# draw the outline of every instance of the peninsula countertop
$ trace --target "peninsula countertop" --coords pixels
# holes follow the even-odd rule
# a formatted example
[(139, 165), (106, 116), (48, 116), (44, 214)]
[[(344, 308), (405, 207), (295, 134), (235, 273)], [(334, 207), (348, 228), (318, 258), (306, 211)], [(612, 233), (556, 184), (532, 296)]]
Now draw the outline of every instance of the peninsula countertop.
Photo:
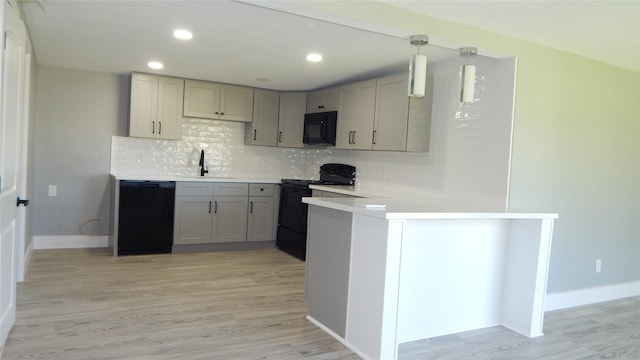
[(477, 205), (451, 202), (422, 200), (418, 201), (409, 199), (393, 198), (325, 198), (305, 197), (302, 202), (312, 205), (389, 220), (449, 219), (558, 219), (558, 213), (545, 213), (521, 211), (499, 211), (487, 209)]

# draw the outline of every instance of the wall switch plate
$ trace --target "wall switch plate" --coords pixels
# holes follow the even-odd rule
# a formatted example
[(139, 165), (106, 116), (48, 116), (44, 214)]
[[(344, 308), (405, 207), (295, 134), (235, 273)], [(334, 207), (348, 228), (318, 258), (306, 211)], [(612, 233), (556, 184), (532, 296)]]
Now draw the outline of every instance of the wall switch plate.
[(57, 196), (57, 186), (55, 185), (49, 185), (48, 190), (48, 196), (53, 197)]
[(596, 273), (600, 273), (601, 271), (601, 259), (596, 259), (595, 271)]

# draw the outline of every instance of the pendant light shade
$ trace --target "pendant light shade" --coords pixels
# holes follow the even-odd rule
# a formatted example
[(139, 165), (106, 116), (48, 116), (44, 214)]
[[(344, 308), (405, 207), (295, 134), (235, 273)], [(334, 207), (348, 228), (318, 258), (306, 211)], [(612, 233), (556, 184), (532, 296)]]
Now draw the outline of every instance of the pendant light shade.
[(476, 69), (476, 65), (469, 65), (469, 57), (477, 54), (477, 48), (473, 47), (466, 47), (460, 49), (460, 54), (467, 57), (467, 64), (461, 66), (460, 77), (460, 85), (459, 102), (463, 104), (470, 104), (474, 103), (475, 99), (475, 91)]
[(427, 55), (421, 55), (417, 54), (411, 56), (410, 62), (409, 81), (409, 96), (414, 97), (425, 97), (426, 81), (427, 59)]
[(461, 78), (460, 95), (459, 102), (466, 104), (470, 104), (474, 102), (475, 91), (475, 87), (476, 65), (463, 65), (461, 68)]
[(420, 46), (428, 44), (428, 35), (413, 35), (410, 39), (411, 46), (412, 45), (418, 46), (418, 54), (412, 55), (410, 59), (408, 89), (408, 96), (413, 97), (424, 97), (426, 88), (427, 64), (427, 55), (420, 55)]

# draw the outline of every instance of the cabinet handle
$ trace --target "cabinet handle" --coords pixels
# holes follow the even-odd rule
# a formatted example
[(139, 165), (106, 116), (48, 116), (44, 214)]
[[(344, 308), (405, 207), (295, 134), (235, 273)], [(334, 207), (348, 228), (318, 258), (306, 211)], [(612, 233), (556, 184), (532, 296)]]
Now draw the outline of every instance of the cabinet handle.
[(351, 144), (352, 144), (352, 131), (349, 131), (348, 139), (348, 143)]
[(250, 208), (249, 212), (252, 213), (253, 213), (253, 201), (250, 201)]
[(374, 144), (375, 146), (376, 142), (376, 138), (377, 130), (373, 130), (372, 140), (372, 144)]
[(158, 133), (160, 136), (161, 132), (161, 121), (158, 122), (159, 128)]
[(352, 136), (353, 140), (353, 144), (356, 144), (356, 132), (354, 129), (353, 134), (353, 138)]
[(319, 105), (318, 107), (319, 109), (323, 109), (326, 107), (323, 105)]
[(282, 131), (279, 131), (278, 138), (278, 142), (281, 143), (282, 143)]
[(215, 114), (218, 115), (219, 113), (220, 112), (216, 111)]
[(218, 214), (217, 213), (217, 206), (218, 208), (217, 204), (217, 201), (214, 201), (214, 213)]
[(152, 134), (155, 134), (155, 121), (152, 121)]
[(209, 201), (209, 208), (208, 213), (211, 213), (212, 211), (212, 203), (213, 202)]
[(256, 139), (256, 135), (257, 131), (255, 128), (253, 131), (253, 141), (257, 140)]
[(220, 115), (224, 115), (226, 113), (222, 112), (221, 111)]

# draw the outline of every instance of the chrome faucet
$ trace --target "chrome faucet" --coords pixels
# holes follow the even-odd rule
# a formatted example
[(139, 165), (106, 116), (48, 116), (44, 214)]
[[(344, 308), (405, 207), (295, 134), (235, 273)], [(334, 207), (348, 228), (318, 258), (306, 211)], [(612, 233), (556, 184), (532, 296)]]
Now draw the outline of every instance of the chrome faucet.
[(204, 156), (205, 158), (204, 151), (205, 150), (201, 150), (200, 158), (199, 162), (200, 176), (204, 176), (207, 172), (208, 174), (208, 169), (205, 168), (205, 163)]

